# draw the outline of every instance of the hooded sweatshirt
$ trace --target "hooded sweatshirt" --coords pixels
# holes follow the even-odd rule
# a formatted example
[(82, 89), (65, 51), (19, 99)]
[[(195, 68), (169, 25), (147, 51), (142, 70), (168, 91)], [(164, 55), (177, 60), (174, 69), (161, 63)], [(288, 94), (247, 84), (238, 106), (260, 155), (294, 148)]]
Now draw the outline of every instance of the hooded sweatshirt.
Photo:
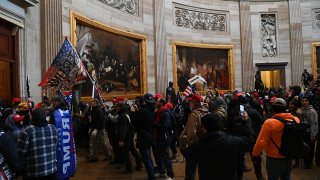
[(20, 134), (21, 130), (16, 124), (13, 118), (14, 114), (13, 114), (9, 116), (8, 117), (5, 122), (7, 126), (9, 131), (8, 134), (13, 137), (13, 138), (15, 141), (16, 143), (18, 139)]
[(309, 124), (310, 124), (310, 128), (307, 129), (307, 131), (312, 137), (316, 137), (318, 132), (318, 117), (317, 113), (313, 107), (314, 106), (310, 105), (309, 106), (301, 108), (303, 117), (305, 122)]

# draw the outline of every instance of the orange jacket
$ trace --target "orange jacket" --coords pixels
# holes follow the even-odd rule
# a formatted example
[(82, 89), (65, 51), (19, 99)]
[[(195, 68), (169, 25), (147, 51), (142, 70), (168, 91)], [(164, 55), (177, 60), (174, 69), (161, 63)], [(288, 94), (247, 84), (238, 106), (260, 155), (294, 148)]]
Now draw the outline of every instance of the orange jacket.
[[(285, 156), (282, 156), (276, 146), (272, 143), (271, 138), (276, 143), (278, 147), (280, 147), (284, 124), (278, 120), (273, 118), (270, 118), (265, 121), (260, 132), (253, 150), (252, 156), (259, 156), (262, 152), (264, 150), (267, 156), (274, 158), (285, 158)], [(289, 121), (292, 121), (293, 117), (296, 121), (296, 122), (300, 123), (300, 120), (296, 117), (292, 115), (290, 114), (292, 113), (280, 113), (273, 115), (280, 117)]]

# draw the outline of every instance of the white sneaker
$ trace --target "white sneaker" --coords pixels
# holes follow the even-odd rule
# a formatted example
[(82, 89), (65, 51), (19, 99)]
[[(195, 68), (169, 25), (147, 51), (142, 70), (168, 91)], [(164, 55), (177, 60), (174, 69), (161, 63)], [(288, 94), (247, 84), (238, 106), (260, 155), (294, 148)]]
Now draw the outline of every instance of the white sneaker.
[(157, 173), (155, 176), (157, 178), (166, 178), (167, 177), (165, 172), (164, 174)]
[(165, 179), (167, 180), (176, 180), (173, 178), (169, 177), (167, 178)]

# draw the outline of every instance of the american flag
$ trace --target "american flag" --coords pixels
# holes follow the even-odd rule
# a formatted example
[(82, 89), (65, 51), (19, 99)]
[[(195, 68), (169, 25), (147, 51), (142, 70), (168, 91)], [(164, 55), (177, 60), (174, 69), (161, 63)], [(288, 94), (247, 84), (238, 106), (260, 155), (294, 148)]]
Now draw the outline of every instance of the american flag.
[(183, 95), (187, 97), (191, 94), (193, 94), (193, 92), (191, 86), (187, 86), (187, 87), (183, 93)]
[(42, 81), (40, 82), (38, 86), (53, 87), (59, 87), (59, 88), (63, 87), (67, 89), (72, 89), (72, 88), (75, 84), (83, 81), (87, 76), (85, 68), (77, 53), (67, 38), (65, 38), (64, 42), (58, 53), (53, 61), (51, 65), (45, 74)]

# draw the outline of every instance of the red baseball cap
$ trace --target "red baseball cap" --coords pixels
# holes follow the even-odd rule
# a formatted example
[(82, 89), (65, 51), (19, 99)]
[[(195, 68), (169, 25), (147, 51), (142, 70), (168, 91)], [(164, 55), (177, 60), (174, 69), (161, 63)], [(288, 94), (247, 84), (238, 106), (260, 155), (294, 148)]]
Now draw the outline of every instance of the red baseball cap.
[(41, 103), (37, 103), (35, 106), (35, 108), (42, 108), (43, 106), (43, 104)]
[(253, 92), (252, 95), (257, 98), (259, 98), (259, 94), (257, 92)]
[(24, 116), (21, 116), (17, 114), (16, 113), (13, 117), (13, 119), (15, 122), (19, 122), (23, 120), (24, 120)]
[(125, 102), (125, 98), (122, 96), (118, 96), (115, 100), (116, 103), (121, 103)]
[(19, 98), (13, 98), (12, 103), (20, 103), (21, 101), (21, 99)]
[(271, 98), (269, 102), (272, 103), (278, 98), (275, 96), (271, 97)]
[(164, 97), (160, 94), (158, 93), (156, 94), (152, 97), (156, 100), (163, 98)]
[(202, 96), (201, 96), (198, 94), (194, 94), (193, 96), (189, 97), (188, 98), (189, 101), (193, 101), (194, 100), (200, 103), (204, 101), (203, 100)]

